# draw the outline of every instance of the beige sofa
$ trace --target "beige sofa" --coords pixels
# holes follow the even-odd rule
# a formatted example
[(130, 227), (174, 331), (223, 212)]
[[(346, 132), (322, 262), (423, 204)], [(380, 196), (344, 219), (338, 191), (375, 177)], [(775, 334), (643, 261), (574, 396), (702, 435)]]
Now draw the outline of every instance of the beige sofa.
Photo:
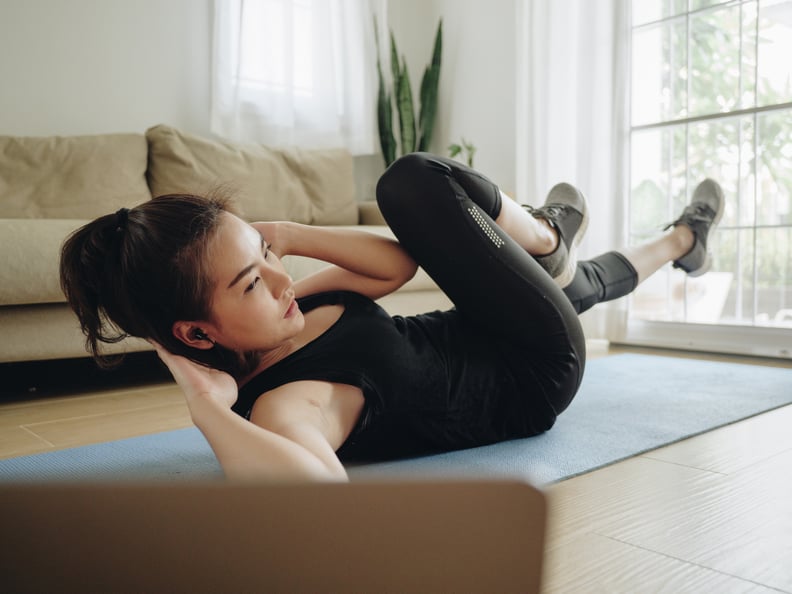
[[(66, 305), (59, 286), (58, 262), (60, 246), (69, 233), (92, 218), (147, 201), (153, 196), (174, 192), (202, 193), (221, 187), (233, 192), (244, 216), (251, 220), (290, 220), (307, 224), (352, 226), (383, 234), (390, 234), (374, 203), (356, 201), (352, 158), (343, 150), (275, 150), (260, 146), (225, 143), (194, 136), (160, 124), (141, 134), (114, 134), (72, 137), (0, 137), (0, 363), (88, 356), (75, 317)], [(451, 306), (448, 300), (421, 270), (404, 288), (382, 300), (383, 306), (392, 313), (408, 314)], [(285, 264), (294, 278), (301, 278), (324, 264), (303, 258), (286, 258)], [(148, 344), (131, 339), (109, 348), (108, 352), (145, 350)]]

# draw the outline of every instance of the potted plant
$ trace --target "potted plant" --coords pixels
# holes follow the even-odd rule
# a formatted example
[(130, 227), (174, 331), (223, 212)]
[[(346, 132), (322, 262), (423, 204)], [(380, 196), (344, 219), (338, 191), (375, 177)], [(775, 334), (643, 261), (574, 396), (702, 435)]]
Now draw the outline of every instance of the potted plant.
[[(377, 23), (375, 16), (374, 24), (377, 59), (378, 86), (377, 107), (378, 127), (382, 152), (387, 167), (398, 157), (416, 151), (427, 151), (430, 145), (437, 111), (437, 99), (441, 64), (442, 44), (442, 19), (438, 23), (431, 60), (424, 70), (419, 93), (419, 111), (416, 119), (412, 87), (404, 55), (400, 60), (394, 35), (390, 30), (390, 50), (391, 84), (389, 88), (384, 76), (380, 56), (380, 47)], [(394, 134), (393, 119), (394, 106), (397, 114), (399, 141), (398, 145)]]

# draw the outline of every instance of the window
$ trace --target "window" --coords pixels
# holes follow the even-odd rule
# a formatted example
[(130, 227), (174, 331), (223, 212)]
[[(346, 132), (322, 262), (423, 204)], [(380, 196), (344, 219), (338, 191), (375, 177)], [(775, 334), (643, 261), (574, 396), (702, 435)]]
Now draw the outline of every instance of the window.
[(313, 37), (310, 33), (314, 28), (311, 2), (304, 0), (295, 0), (289, 3), (267, 0), (243, 3), (240, 18), (240, 37), (238, 83), (252, 93), (256, 91), (278, 94), (293, 93), (298, 96), (309, 97), (313, 94)]
[[(683, 272), (667, 267), (646, 281), (632, 297), (628, 325), (645, 333), (661, 324), (684, 325), (689, 337), (704, 330), (703, 325), (729, 326), (746, 338), (745, 329), (781, 329), (789, 351), (768, 350), (773, 355), (790, 356), (792, 349), (792, 57), (792, 0), (732, 0), (633, 0), (630, 194), (628, 207), (630, 241), (635, 243), (656, 234), (658, 221), (672, 221), (682, 210), (697, 182), (709, 176), (721, 183), (727, 200), (724, 216), (709, 245), (714, 257), (711, 272), (699, 278), (688, 278)], [(761, 341), (760, 332), (749, 339)]]
[(372, 7), (370, 0), (215, 0), (211, 121), (212, 131), (231, 140), (257, 142), (278, 146), (296, 146), (308, 148), (344, 147), (354, 154), (370, 154), (376, 151), (374, 71), (373, 54)]

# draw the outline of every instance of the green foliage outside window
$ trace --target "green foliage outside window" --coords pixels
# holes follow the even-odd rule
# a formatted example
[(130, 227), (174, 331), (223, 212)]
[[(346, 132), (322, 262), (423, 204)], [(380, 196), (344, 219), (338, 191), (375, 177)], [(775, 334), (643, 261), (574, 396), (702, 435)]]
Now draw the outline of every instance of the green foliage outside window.
[[(706, 176), (719, 180), (726, 194), (726, 213), (711, 243), (715, 258), (714, 269), (734, 273), (732, 292), (739, 291), (742, 310), (736, 318), (751, 318), (753, 291), (762, 291), (755, 311), (762, 312), (792, 308), (792, 105), (791, 27), (782, 16), (792, 11), (792, 2), (767, 3), (745, 2), (724, 4), (714, 0), (696, 0), (686, 16), (687, 2), (676, 0), (655, 1), (656, 13), (633, 31), (634, 54), (633, 125), (641, 127), (632, 133), (632, 186), (630, 204), (630, 229), (634, 242), (656, 233), (659, 221), (669, 222), (684, 207), (694, 186)], [(636, 63), (641, 48), (649, 58), (648, 63)], [(634, 1), (644, 9), (648, 0)], [(648, 93), (647, 85), (661, 92)]]

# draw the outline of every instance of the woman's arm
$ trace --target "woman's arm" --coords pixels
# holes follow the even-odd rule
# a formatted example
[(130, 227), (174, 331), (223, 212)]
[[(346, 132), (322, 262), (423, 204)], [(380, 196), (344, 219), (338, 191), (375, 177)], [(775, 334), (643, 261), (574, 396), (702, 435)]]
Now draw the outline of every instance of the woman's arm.
[(348, 480), (346, 472), (323, 436), (316, 428), (308, 424), (296, 425), (291, 428), (302, 442), (311, 444), (314, 448), (327, 450), (336, 463), (328, 463), (302, 444), (266, 429), (242, 418), (210, 397), (191, 404), (190, 409), (193, 420), (208, 441), (227, 477), (236, 479), (261, 478), (276, 480), (344, 481)]
[(276, 480), (307, 480), (340, 481), (347, 480), (347, 474), (320, 429), (309, 422), (296, 422), (293, 429), (301, 443), (258, 426), (238, 416), (230, 408), (237, 399), (237, 384), (229, 374), (201, 366), (185, 358), (170, 353), (157, 344), (152, 343), (184, 392), (193, 421), (207, 439), (227, 477), (232, 478), (262, 478)]
[(297, 297), (332, 290), (351, 290), (376, 299), (396, 290), (413, 277), (417, 269), (416, 263), (395, 240), (363, 231), (313, 226), (287, 222), (271, 223), (253, 223), (253, 227), (257, 229), (271, 246), (271, 250), (279, 257), (290, 255), (309, 257), (325, 261), (333, 265), (296, 282), (295, 287)]

